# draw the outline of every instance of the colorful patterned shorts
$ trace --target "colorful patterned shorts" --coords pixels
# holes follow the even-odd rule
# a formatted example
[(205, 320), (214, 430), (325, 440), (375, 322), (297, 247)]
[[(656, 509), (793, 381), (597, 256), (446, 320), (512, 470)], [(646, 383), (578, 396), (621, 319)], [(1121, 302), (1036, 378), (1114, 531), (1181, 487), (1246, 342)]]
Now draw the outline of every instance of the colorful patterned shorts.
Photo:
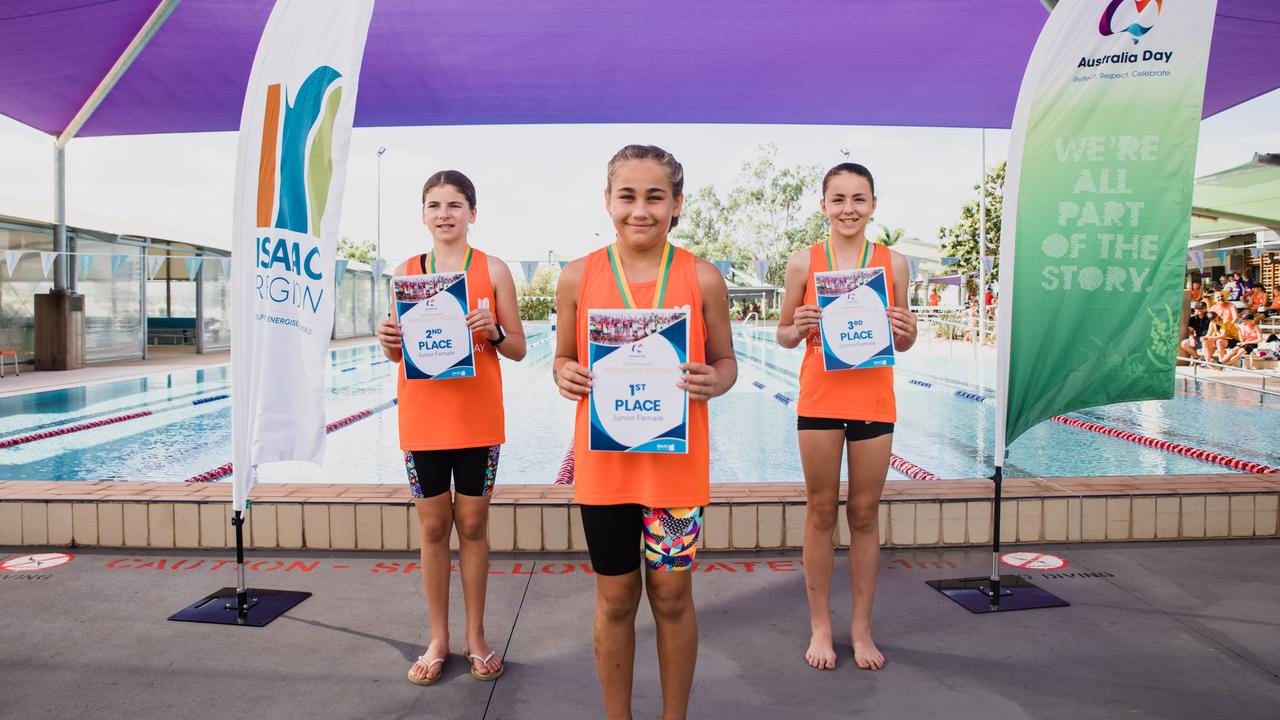
[(451, 482), (458, 494), (477, 497), (483, 497), (491, 495), (495, 483), (501, 445), (482, 447), (426, 451), (405, 451), (405, 462), (412, 498), (429, 498), (448, 492)]
[[(684, 571), (690, 568), (695, 560), (702, 522), (702, 508), (652, 508), (634, 504), (613, 505), (581, 505), (584, 532), (594, 573), (607, 576), (623, 575), (639, 569), (642, 557), (651, 571)], [(643, 538), (643, 552), (637, 546), (637, 535)]]

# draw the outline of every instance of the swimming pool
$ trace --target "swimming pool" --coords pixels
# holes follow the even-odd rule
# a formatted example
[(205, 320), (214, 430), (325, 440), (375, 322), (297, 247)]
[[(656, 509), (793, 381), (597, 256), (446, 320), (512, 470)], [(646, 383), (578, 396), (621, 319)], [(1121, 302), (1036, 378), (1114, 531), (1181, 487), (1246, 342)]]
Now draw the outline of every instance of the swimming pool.
[[(0, 478), (50, 480), (186, 480), (230, 461), (229, 368), (223, 366), (10, 397), (0, 398)], [(969, 349), (922, 341), (914, 351), (900, 356), (896, 376), (899, 418), (893, 452), (943, 478), (978, 478), (990, 473), (995, 415), (992, 405), (953, 394), (990, 395), (995, 371), (990, 357), (974, 358)], [(796, 378), (802, 351), (778, 348), (771, 328), (734, 328), (741, 377), (732, 392), (711, 402), (711, 479), (713, 483), (801, 481), (795, 438)], [(373, 345), (330, 351), (327, 420), (332, 421), (375, 407), (386, 408), (329, 433), (325, 464), (283, 463), (262, 467), (261, 482), (404, 483), (403, 460), (397, 448), (397, 412), (386, 404), (394, 395), (396, 366), (385, 361)], [(1254, 393), (1227, 390), (1210, 397), (1195, 393), (1160, 402), (1128, 403), (1076, 414), (1099, 423), (1276, 466), (1280, 460), (1274, 437), (1274, 409), (1260, 407)], [(548, 374), (554, 344), (546, 323), (528, 325), (530, 352), (523, 363), (503, 362), (508, 434), (500, 468), (500, 482), (551, 484), (572, 436), (573, 404), (559, 397)], [(1227, 473), (1229, 468), (1055, 423), (1043, 423), (1013, 445), (1006, 471), (1009, 476), (1064, 476)], [(907, 479), (895, 470), (889, 479)]]

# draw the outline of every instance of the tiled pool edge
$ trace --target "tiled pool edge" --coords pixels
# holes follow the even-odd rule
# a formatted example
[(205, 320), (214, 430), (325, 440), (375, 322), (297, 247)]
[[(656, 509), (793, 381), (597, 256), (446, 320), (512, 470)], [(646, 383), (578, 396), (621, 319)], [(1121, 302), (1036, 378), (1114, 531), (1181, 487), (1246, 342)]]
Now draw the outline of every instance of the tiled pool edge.
[[(1020, 479), (1006, 481), (1002, 510), (1002, 543), (1014, 544), (1280, 537), (1280, 476), (1231, 474), (1158, 477)], [(0, 481), (0, 546), (89, 546), (155, 548), (215, 548), (232, 546), (228, 484)], [(258, 549), (416, 550), (416, 522), (404, 487), (374, 485), (263, 485), (257, 486), (245, 542)], [(880, 537), (885, 547), (989, 545), (991, 482), (984, 480), (953, 481), (888, 483), (880, 505)], [(803, 486), (797, 483), (715, 486), (704, 521), (703, 548), (718, 550), (750, 550), (800, 547), (805, 517)], [(491, 509), (490, 540), (494, 551), (585, 551), (580, 519), (568, 487), (539, 485), (500, 485)], [(837, 545), (847, 545), (849, 535), (843, 513), (836, 532)]]

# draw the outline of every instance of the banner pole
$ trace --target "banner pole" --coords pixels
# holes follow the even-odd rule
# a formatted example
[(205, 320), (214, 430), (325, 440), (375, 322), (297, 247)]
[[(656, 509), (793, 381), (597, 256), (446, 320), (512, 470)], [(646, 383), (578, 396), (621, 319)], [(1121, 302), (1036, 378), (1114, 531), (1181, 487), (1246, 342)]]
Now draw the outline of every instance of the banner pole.
[(991, 478), (994, 483), (993, 512), (992, 564), (989, 589), (990, 601), (993, 609), (999, 609), (1001, 590), (1000, 565), (1000, 555), (1002, 503), (1002, 468), (1001, 464), (996, 464), (994, 473)]
[(235, 529), (237, 574), (236, 608), (239, 615), (244, 616), (248, 610), (248, 601), (245, 574), (245, 567), (243, 533), (244, 514), (238, 510), (233, 514), (232, 523)]

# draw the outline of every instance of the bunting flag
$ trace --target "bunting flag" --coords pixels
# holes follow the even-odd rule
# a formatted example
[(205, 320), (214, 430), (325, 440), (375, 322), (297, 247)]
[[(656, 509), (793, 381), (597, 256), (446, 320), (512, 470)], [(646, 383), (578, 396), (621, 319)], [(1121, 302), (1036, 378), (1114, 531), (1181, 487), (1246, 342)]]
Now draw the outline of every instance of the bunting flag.
[(122, 268), (133, 259), (133, 255), (111, 255), (111, 276), (113, 280), (117, 278)]
[(520, 261), (520, 265), (524, 276), (526, 286), (531, 285), (537, 269), (538, 263), (537, 261)]
[(1189, 250), (1188, 253), (1190, 259), (1196, 266), (1199, 272), (1203, 273), (1204, 267), (1204, 250)]
[(341, 280), (345, 274), (349, 263), (349, 258), (340, 258), (335, 260), (335, 274), (334, 276), (337, 282), (341, 282)]
[(41, 251), (40, 254), (42, 269), (44, 278), (48, 279), (50, 270), (59, 254), (57, 252), (45, 251)]
[(1227, 265), (1227, 259), (1229, 252), (1228, 250), (1219, 249), (1215, 251), (1215, 253), (1218, 259), (1218, 264), (1224, 267)]
[(561, 270), (569, 264), (569, 261), (557, 261), (559, 262), (559, 266)]
[(915, 282), (918, 278), (918, 274), (921, 260), (916, 258), (909, 258), (907, 259), (909, 271), (909, 282)]
[(753, 265), (757, 278), (762, 285), (768, 283), (766, 279), (769, 266), (769, 261), (764, 259), (757, 259), (753, 261)]
[(76, 253), (79, 267), (78, 280), (88, 280), (90, 272), (96, 255), (88, 253)]
[(154, 255), (146, 256), (147, 279), (154, 279), (160, 268), (166, 260), (166, 256)]
[(731, 261), (727, 260), (715, 260), (713, 263), (721, 273), (723, 277), (727, 278), (732, 267)]
[(375, 279), (381, 277), (385, 266), (385, 260), (374, 260), (371, 264), (372, 275)]
[(230, 257), (219, 258), (219, 260), (221, 267), (221, 278), (229, 280), (232, 269), (232, 261)]
[(14, 277), (17, 268), (25, 252), (21, 250), (6, 250), (4, 254), (7, 263), (7, 267), (10, 277)]
[(195, 280), (199, 273), (202, 263), (202, 257), (187, 257), (185, 260), (186, 273), (188, 280)]
[(957, 264), (959, 260), (957, 256), (942, 256), (941, 259), (942, 265), (945, 267), (953, 266)]
[(984, 273), (989, 275), (993, 269), (995, 260), (994, 256), (982, 256), (982, 266)]

